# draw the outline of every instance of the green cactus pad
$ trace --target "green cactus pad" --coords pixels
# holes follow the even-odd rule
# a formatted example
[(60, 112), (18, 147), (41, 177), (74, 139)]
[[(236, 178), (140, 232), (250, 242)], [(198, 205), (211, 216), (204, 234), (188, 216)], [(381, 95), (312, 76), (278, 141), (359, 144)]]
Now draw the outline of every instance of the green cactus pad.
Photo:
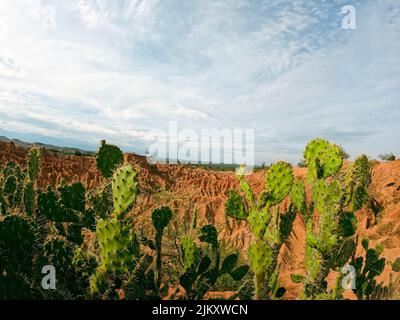
[(108, 218), (111, 214), (113, 209), (113, 201), (111, 184), (107, 184), (98, 190), (90, 192), (88, 197), (89, 201), (91, 204), (97, 217), (104, 219)]
[(81, 245), (83, 243), (84, 239), (82, 232), (81, 226), (77, 224), (71, 223), (68, 227), (67, 229), (66, 236), (69, 241), (77, 245)]
[(30, 181), (26, 183), (24, 190), (24, 197), (23, 197), (25, 209), (27, 215), (32, 216), (34, 212), (35, 202), (35, 191), (33, 182)]
[(204, 256), (200, 261), (199, 265), (197, 269), (197, 272), (199, 275), (207, 271), (210, 266), (212, 262), (210, 257), (208, 256)]
[(107, 144), (105, 140), (101, 140), (101, 144), (96, 156), (96, 161), (97, 169), (102, 173), (105, 178), (110, 178), (113, 174), (114, 171), (119, 165), (123, 163), (123, 154), (121, 150), (115, 145)]
[(238, 256), (236, 253), (232, 253), (225, 258), (223, 262), (220, 270), (220, 274), (229, 273), (231, 272), (236, 265), (236, 264), (238, 260)]
[(320, 180), (314, 184), (312, 192), (313, 198), (316, 204), (316, 207), (319, 213), (323, 213), (327, 211), (338, 211), (343, 194), (340, 184), (336, 179), (330, 183), (326, 182), (322, 180)]
[(272, 250), (270, 246), (266, 242), (262, 241), (253, 241), (250, 245), (248, 251), (248, 258), (252, 269), (255, 274), (261, 274), (266, 272), (270, 266), (272, 262)]
[(239, 181), (240, 187), (241, 189), (244, 193), (251, 207), (254, 203), (254, 195), (252, 190), (250, 186), (246, 180), (245, 181), (244, 177), (241, 177)]
[(245, 277), (248, 272), (249, 268), (249, 266), (245, 265), (243, 265), (230, 272), (230, 276), (236, 281), (240, 281)]
[(212, 225), (205, 225), (200, 229), (200, 233), (199, 237), (200, 241), (208, 243), (215, 249), (216, 248), (218, 248), (218, 234), (216, 228)]
[(186, 271), (187, 270), (192, 267), (197, 260), (198, 260), (200, 252), (196, 245), (192, 239), (188, 237), (184, 237), (182, 240), (181, 247), (183, 260), (183, 264)]
[(248, 214), (246, 210), (245, 205), (242, 198), (236, 191), (232, 190), (230, 190), (230, 195), (228, 199), (225, 203), (225, 212), (228, 216), (241, 220), (247, 220)]
[(301, 180), (297, 179), (294, 182), (290, 192), (290, 197), (291, 201), (299, 212), (304, 216), (307, 214), (306, 193), (305, 189), (304, 184)]
[(74, 254), (72, 245), (64, 238), (59, 236), (57, 237), (52, 237), (47, 239), (44, 244), (44, 255), (46, 263), (53, 266), (56, 270), (58, 275), (62, 276), (68, 280), (68, 276), (73, 273), (72, 262)]
[(101, 255), (101, 263), (103, 270), (118, 273), (122, 273), (131, 270), (135, 266), (138, 254), (139, 254), (139, 244), (135, 235), (131, 233), (128, 223), (122, 222), (114, 218), (109, 220), (99, 220), (96, 230), (97, 238)]
[(9, 204), (10, 205), (12, 206), (16, 203), (14, 203), (17, 199), (16, 200), (17, 192), (17, 180), (16, 176), (12, 175), (11, 175), (6, 178), (6, 179), (3, 186), (3, 195), (6, 197)]
[(292, 207), (290, 211), (289, 209), (285, 214), (281, 215), (280, 219), (279, 228), (279, 239), (280, 243), (284, 243), (287, 239), (292, 231), (293, 223), (296, 217), (296, 212), (295, 212)]
[(60, 203), (64, 208), (75, 210), (83, 213), (85, 210), (85, 189), (81, 182), (76, 182), (69, 186), (67, 185), (60, 186), (57, 191), (59, 192), (60, 196)]
[(168, 207), (161, 207), (163, 208), (156, 209), (153, 211), (152, 216), (152, 221), (154, 226), (157, 231), (158, 232), (162, 232), (164, 229), (169, 223), (172, 217), (172, 212), (170, 208)]
[(356, 181), (357, 185), (367, 188), (371, 181), (371, 165), (367, 156), (366, 155), (362, 155), (358, 157), (357, 157), (354, 163), (354, 177)]
[(92, 274), (89, 281), (90, 293), (94, 295), (100, 294), (104, 294), (108, 289), (109, 285), (106, 273), (100, 270), (97, 270), (96, 273)]
[(32, 148), (27, 155), (27, 160), (28, 174), (31, 181), (33, 181), (38, 177), (40, 169), (40, 149), (36, 148)]
[(304, 152), (304, 158), (306, 162), (308, 169), (308, 177), (311, 181), (317, 178), (325, 178), (330, 176), (336, 173), (341, 169), (343, 160), (341, 157), (341, 152), (339, 147), (323, 139), (316, 139), (308, 143)]
[(356, 244), (355, 240), (351, 239), (346, 239), (340, 246), (337, 251), (333, 252), (332, 260), (334, 260), (330, 263), (335, 267), (342, 268), (349, 260), (355, 253), (356, 248)]
[(126, 165), (121, 167), (114, 172), (112, 180), (112, 192), (114, 204), (114, 212), (118, 218), (128, 212), (131, 207), (135, 202), (137, 194), (139, 193), (137, 177), (137, 173), (130, 165)]
[(356, 231), (357, 227), (357, 219), (353, 212), (345, 212), (340, 215), (339, 220), (339, 231), (341, 236), (345, 237), (349, 237), (354, 235)]
[(0, 220), (0, 266), (11, 272), (16, 272), (26, 270), (32, 263), (33, 249), (35, 238), (34, 229), (28, 220), (22, 216), (14, 215), (9, 215)]
[(248, 219), (253, 235), (254, 234), (256, 238), (261, 240), (264, 236), (269, 223), (270, 223), (271, 219), (271, 215), (269, 211), (268, 207), (266, 207), (261, 211), (254, 209), (250, 210), (250, 213)]
[(279, 162), (272, 165), (268, 171), (266, 178), (266, 183), (265, 190), (268, 192), (270, 205), (274, 205), (281, 202), (289, 193), (291, 189), (293, 182), (293, 175), (291, 166), (285, 162)]

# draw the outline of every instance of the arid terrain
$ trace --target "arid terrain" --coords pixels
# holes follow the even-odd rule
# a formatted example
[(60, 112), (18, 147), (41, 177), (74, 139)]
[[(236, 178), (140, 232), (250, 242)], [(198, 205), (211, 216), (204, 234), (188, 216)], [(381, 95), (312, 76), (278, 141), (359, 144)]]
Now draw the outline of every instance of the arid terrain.
[[(238, 189), (237, 179), (233, 172), (218, 172), (182, 165), (149, 164), (144, 157), (132, 154), (125, 154), (125, 162), (132, 164), (136, 169), (140, 170), (139, 177), (141, 194), (132, 214), (139, 217), (145, 215), (149, 215), (154, 208), (163, 205), (169, 205), (181, 221), (185, 222), (196, 207), (199, 213), (199, 218), (205, 222), (215, 224), (220, 232), (220, 237), (245, 254), (248, 245), (251, 239), (251, 234), (244, 222), (238, 222), (226, 216), (224, 212), (224, 204), (231, 189)], [(372, 246), (383, 243), (385, 248), (383, 254), (387, 261), (393, 261), (400, 256), (400, 160), (385, 163), (373, 161), (372, 183), (369, 191), (378, 206), (383, 208), (376, 216), (371, 209), (364, 209), (357, 212), (359, 237), (368, 236)], [(37, 186), (57, 185), (63, 177), (69, 182), (81, 181), (87, 190), (102, 185), (104, 179), (97, 170), (94, 157), (84, 156), (62, 156), (45, 150), (42, 159), (42, 167)], [(290, 273), (305, 273), (304, 258), (305, 234), (304, 224), (301, 218), (297, 215), (291, 237), (282, 248), (281, 255), (281, 270), (280, 275), (282, 284), (287, 290), (286, 298), (298, 298), (301, 286), (291, 282)], [(0, 142), (0, 166), (11, 160), (25, 167), (26, 150), (13, 144)], [(260, 171), (246, 177), (248, 181), (257, 193), (263, 188), (265, 172)], [(385, 271), (378, 280), (388, 281), (390, 272), (390, 265), (386, 264)], [(306, 172), (305, 168), (295, 168), (295, 176), (304, 177)]]

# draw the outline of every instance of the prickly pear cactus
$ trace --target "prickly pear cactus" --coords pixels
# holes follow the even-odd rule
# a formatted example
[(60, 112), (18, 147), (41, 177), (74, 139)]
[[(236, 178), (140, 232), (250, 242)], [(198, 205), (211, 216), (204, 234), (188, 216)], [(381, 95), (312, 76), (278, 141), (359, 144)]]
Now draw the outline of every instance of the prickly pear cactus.
[(156, 252), (156, 257), (157, 255), (156, 261), (155, 284), (155, 290), (159, 295), (161, 290), (162, 268), (162, 239), (164, 230), (168, 225), (172, 218), (172, 210), (168, 207), (161, 207), (163, 208), (155, 209), (152, 213), (152, 221), (153, 225), (156, 230), (155, 242)]
[(17, 182), (18, 184), (17, 178), (13, 175), (9, 175), (6, 179), (3, 186), (3, 195), (7, 202), (9, 207), (13, 207), (18, 204), (17, 203), (18, 199), (17, 198)]
[(195, 243), (190, 237), (185, 237), (182, 239), (181, 246), (183, 262), (183, 263), (185, 270), (189, 269), (192, 265), (194, 265), (197, 260), (198, 262), (200, 252)]
[(288, 194), (291, 189), (293, 182), (293, 176), (292, 169), (288, 163), (284, 162), (279, 162), (272, 165), (269, 170), (266, 176), (266, 182), (265, 189), (268, 194), (268, 201), (271, 206), (280, 203)]
[(33, 250), (35, 239), (34, 229), (28, 219), (20, 215), (8, 215), (1, 219), (0, 220), (0, 268), (11, 273), (15, 273), (22, 272), (29, 273), (32, 264)]
[(34, 212), (35, 208), (35, 194), (34, 183), (30, 181), (28, 181), (25, 185), (24, 191), (24, 195), (23, 199), (25, 208), (25, 213), (26, 211), (27, 215), (32, 216)]
[[(279, 250), (291, 232), (294, 219), (296, 214), (291, 204), (286, 213), (281, 213), (279, 207), (283, 200), (287, 198), (293, 188), (294, 180), (292, 169), (288, 163), (282, 162), (278, 162), (270, 167), (265, 178), (265, 187), (256, 200), (251, 188), (244, 178), (243, 173), (243, 169), (239, 178), (239, 182), (244, 198), (237, 191), (231, 191), (230, 197), (225, 204), (226, 215), (241, 220), (247, 220), (250, 225), (253, 234), (256, 238), (249, 248), (248, 254), (251, 267), (254, 273), (254, 277), (257, 299), (277, 298), (282, 291), (277, 282), (278, 274), (278, 260)], [(290, 196), (296, 200), (292, 201), (299, 207), (298, 210), (304, 210), (305, 196), (305, 192), (301, 185), (296, 185), (296, 188)]]
[[(238, 255), (233, 253), (225, 257), (221, 264), (221, 257), (220, 246), (218, 240), (218, 233), (216, 229), (213, 225), (206, 225), (201, 227), (198, 233), (199, 240), (211, 248), (212, 255), (209, 256), (209, 251), (205, 252), (201, 247), (196, 245), (193, 239), (188, 236), (184, 237), (181, 242), (182, 259), (184, 268), (184, 273), (179, 277), (180, 285), (186, 290), (186, 299), (203, 299), (205, 295), (221, 276), (228, 274), (235, 281), (240, 281), (247, 273), (249, 268), (247, 265), (237, 266), (238, 260)], [(210, 257), (213, 256), (213, 261)]]
[(311, 180), (322, 178), (326, 178), (338, 172), (342, 166), (343, 159), (341, 157), (341, 152), (339, 147), (335, 145), (331, 144), (327, 141), (323, 139), (315, 139), (308, 143), (304, 152), (304, 158), (306, 162), (308, 169), (308, 178)]
[(168, 207), (163, 207), (153, 211), (152, 215), (152, 219), (153, 225), (158, 233), (162, 233), (164, 229), (169, 223), (172, 217), (172, 212), (170, 208)]
[(58, 203), (58, 198), (55, 192), (49, 187), (48, 187), (46, 192), (40, 192), (38, 196), (38, 211), (41, 216), (51, 221), (58, 222), (62, 222), (63, 220)]
[(291, 201), (299, 212), (305, 217), (307, 221), (308, 217), (306, 217), (307, 213), (306, 195), (306, 191), (304, 185), (304, 184), (301, 180), (297, 179), (296, 179), (293, 184), (292, 188), (290, 192), (290, 197)]
[(36, 148), (32, 148), (27, 155), (27, 161), (28, 173), (30, 181), (34, 182), (37, 178), (39, 174), (40, 170), (40, 149)]
[(383, 272), (385, 265), (385, 258), (381, 258), (380, 256), (383, 250), (383, 246), (381, 245), (374, 248), (369, 248), (369, 241), (366, 239), (362, 239), (362, 246), (365, 252), (365, 258), (361, 256), (356, 258), (353, 256), (351, 263), (351, 265), (355, 268), (356, 274), (354, 281), (355, 287), (353, 291), (357, 296), (359, 300), (368, 300), (372, 298), (383, 285), (377, 283), (376, 278)]
[(212, 225), (205, 225), (200, 229), (200, 233), (199, 238), (201, 242), (205, 242), (210, 244), (212, 247), (213, 248), (218, 248), (219, 244), (218, 243), (218, 234), (216, 228)]
[(123, 163), (123, 154), (121, 150), (117, 146), (113, 145), (107, 144), (105, 140), (101, 140), (101, 145), (98, 151), (96, 158), (96, 162), (97, 168), (102, 174), (106, 178), (111, 178), (115, 169), (121, 164)]
[[(304, 283), (303, 299), (338, 299), (342, 297), (340, 288), (336, 287), (332, 290), (328, 290), (326, 278), (331, 270), (339, 271), (349, 260), (355, 251), (356, 245), (355, 235), (357, 227), (357, 219), (354, 214), (355, 210), (361, 207), (352, 205), (358, 198), (357, 190), (361, 188), (366, 192), (370, 179), (370, 166), (367, 157), (363, 156), (358, 158), (353, 164), (347, 164), (346, 169), (342, 168), (343, 159), (341, 157), (342, 153), (339, 147), (321, 139), (315, 139), (307, 145), (304, 154), (308, 169), (308, 182), (312, 191), (310, 205), (308, 209), (304, 199), (303, 187), (297, 186), (292, 189), (291, 195), (292, 201), (298, 210), (303, 212), (306, 223), (306, 261), (307, 275), (293, 275), (292, 279)], [(314, 208), (318, 215), (318, 219), (312, 219)], [(340, 284), (340, 276), (337, 282), (338, 287)]]
[(57, 190), (60, 196), (59, 198), (59, 202), (62, 207), (72, 210), (83, 212), (85, 211), (85, 189), (81, 182), (77, 182), (70, 185), (61, 185)]
[(264, 274), (265, 277), (266, 272), (272, 263), (272, 250), (270, 246), (266, 243), (262, 241), (254, 241), (249, 245), (248, 255), (250, 264), (255, 274)]
[(112, 180), (112, 192), (114, 204), (114, 212), (117, 217), (121, 217), (128, 212), (130, 208), (135, 204), (136, 197), (139, 192), (137, 177), (137, 172), (129, 165), (121, 167), (114, 172)]
[(98, 190), (91, 191), (89, 194), (89, 201), (92, 206), (96, 216), (103, 219), (110, 217), (113, 210), (113, 202), (111, 184), (107, 184)]
[(101, 267), (103, 271), (119, 274), (132, 270), (136, 264), (139, 251), (139, 244), (135, 234), (132, 231), (129, 224), (115, 218), (108, 220), (101, 220), (98, 222), (96, 231), (100, 252)]
[(73, 248), (68, 242), (65, 238), (58, 236), (47, 238), (44, 244), (44, 256), (46, 259), (48, 264), (54, 266), (56, 270), (61, 275), (66, 275), (71, 269), (73, 257), (74, 256), (73, 252)]

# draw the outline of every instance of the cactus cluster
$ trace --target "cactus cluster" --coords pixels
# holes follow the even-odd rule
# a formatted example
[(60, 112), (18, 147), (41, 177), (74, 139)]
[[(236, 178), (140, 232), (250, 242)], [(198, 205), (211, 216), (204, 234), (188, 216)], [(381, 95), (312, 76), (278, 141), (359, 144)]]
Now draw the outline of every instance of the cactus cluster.
[[(296, 212), (292, 203), (284, 209), (281, 208), (284, 200), (287, 198), (292, 189), (294, 182), (293, 174), (291, 166), (285, 162), (279, 162), (272, 165), (268, 171), (265, 178), (265, 185), (264, 189), (256, 199), (251, 187), (245, 179), (243, 168), (239, 175), (239, 183), (245, 198), (235, 191), (231, 191), (230, 197), (225, 204), (225, 210), (227, 215), (236, 219), (247, 220), (255, 238), (249, 246), (248, 255), (249, 261), (254, 274), (256, 297), (258, 299), (281, 298), (286, 290), (278, 285), (278, 257), (280, 249), (292, 230), (292, 225), (296, 215)], [(297, 204), (302, 201), (300, 198), (302, 193), (297, 186), (293, 193), (297, 195)]]
[(115, 290), (120, 289), (137, 265), (140, 257), (140, 247), (138, 239), (132, 227), (132, 222), (126, 214), (135, 202), (138, 190), (137, 172), (129, 165), (122, 166), (118, 168), (115, 167), (120, 163), (121, 158), (115, 155), (123, 153), (117, 147), (108, 145), (103, 141), (97, 156), (97, 165), (99, 170), (107, 177), (111, 178), (112, 201), (113, 207), (111, 216), (106, 216), (108, 210), (104, 208), (104, 202), (108, 200), (108, 197), (104, 190), (100, 191), (100, 196), (94, 197), (94, 201), (99, 207), (93, 209), (98, 212), (101, 212), (102, 216), (97, 222), (96, 229), (97, 240), (100, 251), (100, 264), (95, 273), (91, 277), (91, 290), (92, 294), (115, 298), (118, 296)]
[(0, 195), (1, 193), (0, 199), (2, 203), (1, 208), (1, 213), (6, 214), (8, 209), (16, 208), (21, 205), (23, 201), (24, 185), (25, 178), (26, 174), (19, 165), (14, 162), (8, 162), (2, 171), (2, 178), (0, 181)]
[(216, 229), (213, 225), (205, 225), (196, 233), (201, 244), (205, 243), (211, 248), (211, 252), (207, 252), (204, 248), (196, 244), (195, 240), (187, 236), (183, 237), (181, 243), (181, 249), (184, 271), (179, 280), (180, 284), (186, 293), (184, 298), (189, 299), (203, 299), (205, 295), (220, 277), (227, 274), (231, 276), (233, 280), (240, 281), (247, 273), (249, 268), (247, 265), (237, 266), (238, 260), (238, 254), (233, 253), (225, 257), (221, 264), (221, 257), (220, 246), (218, 238), (218, 233)]
[[(224, 254), (217, 229), (209, 223), (198, 227), (196, 209), (189, 230), (175, 238), (173, 255), (168, 245), (171, 230), (177, 222), (170, 207), (161, 206), (153, 211), (150, 218), (153, 227), (142, 230), (142, 236), (137, 235), (136, 220), (129, 213), (135, 204), (139, 193), (138, 173), (131, 165), (123, 164), (123, 154), (119, 148), (102, 141), (96, 159), (98, 169), (104, 177), (104, 186), (87, 192), (81, 182), (69, 183), (63, 180), (56, 186), (39, 189), (37, 180), (40, 174), (41, 150), (33, 147), (26, 155), (26, 169), (11, 161), (2, 168), (0, 179), (0, 299), (82, 299), (91, 298), (114, 299), (161, 299), (165, 298), (190, 299), (203, 299), (210, 290), (226, 279), (241, 281), (248, 274), (249, 266), (240, 264), (238, 253)], [(306, 225), (305, 274), (291, 274), (292, 281), (303, 284), (302, 299), (343, 299), (342, 274), (337, 277), (336, 286), (328, 288), (328, 274), (332, 271), (339, 271), (348, 263), (354, 267), (355, 277), (353, 291), (358, 299), (373, 299), (389, 289), (376, 279), (384, 270), (386, 259), (381, 257), (383, 248), (380, 244), (372, 249), (365, 238), (360, 245), (365, 249), (363, 255), (356, 257), (357, 237), (357, 220), (355, 212), (367, 204), (374, 203), (367, 190), (371, 181), (371, 168), (368, 158), (363, 155), (352, 162), (344, 162), (345, 152), (340, 147), (322, 139), (315, 139), (308, 144), (304, 152), (304, 161), (308, 169), (307, 176), (302, 179), (294, 177), (292, 167), (286, 162), (275, 163), (266, 171), (264, 188), (257, 196), (244, 176), (244, 167), (239, 171), (238, 182), (241, 190), (231, 190), (224, 209), (228, 217), (247, 222), (252, 234), (252, 240), (248, 248), (247, 257), (254, 276), (255, 298), (260, 299), (278, 299), (284, 296), (285, 290), (279, 283), (279, 252), (291, 233), (297, 213)], [(42, 267), (48, 265), (55, 267), (57, 290), (45, 290), (41, 287)], [(174, 281), (175, 293), (170, 296), (170, 273), (166, 263), (171, 263), (173, 257), (176, 261), (177, 270)], [(394, 272), (400, 272), (400, 258), (391, 264)]]
[[(357, 243), (355, 237), (357, 226), (357, 219), (353, 211), (360, 209), (366, 202), (367, 190), (371, 175), (371, 170), (367, 156), (358, 157), (355, 162), (344, 167), (339, 147), (322, 139), (315, 139), (308, 144), (304, 152), (304, 156), (308, 169), (307, 179), (304, 183), (309, 185), (311, 190), (311, 201), (307, 207), (303, 182), (297, 182), (298, 186), (292, 189), (291, 198), (298, 211), (301, 212), (306, 224), (306, 261), (307, 275), (292, 275), (292, 281), (297, 282), (302, 282), (304, 286), (303, 297), (307, 299), (337, 299), (342, 297), (340, 288), (327, 289), (327, 277), (331, 270), (339, 271), (349, 260), (354, 255)], [(314, 216), (315, 210), (318, 215), (316, 220)]]
[[(359, 300), (369, 300), (378, 298), (380, 295), (384, 295), (389, 290), (389, 286), (386, 286), (382, 283), (378, 283), (376, 278), (381, 275), (385, 267), (386, 259), (381, 257), (384, 248), (383, 245), (378, 245), (374, 248), (370, 248), (368, 239), (364, 238), (361, 243), (366, 257), (360, 256), (356, 258), (354, 254), (349, 264), (355, 268), (355, 278), (351, 279), (353, 286), (352, 290)], [(400, 257), (393, 263), (391, 263), (393, 272), (400, 272)]]

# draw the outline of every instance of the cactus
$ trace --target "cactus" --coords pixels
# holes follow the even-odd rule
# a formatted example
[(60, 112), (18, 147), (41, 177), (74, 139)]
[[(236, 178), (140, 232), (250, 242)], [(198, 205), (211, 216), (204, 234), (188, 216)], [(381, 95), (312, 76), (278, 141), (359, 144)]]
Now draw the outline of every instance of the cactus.
[[(244, 178), (243, 168), (239, 175), (239, 182), (241, 189), (245, 196), (246, 200), (236, 191), (231, 191), (230, 197), (225, 204), (225, 211), (228, 216), (242, 220), (247, 220), (249, 224), (255, 239), (251, 244), (248, 252), (249, 261), (254, 274), (256, 299), (280, 298), (283, 294), (285, 290), (278, 286), (278, 260), (279, 250), (291, 232), (296, 213), (294, 209), (296, 205), (300, 206), (299, 211), (304, 209), (303, 207), (304, 201), (302, 199), (305, 193), (298, 184), (294, 183), (294, 179), (291, 167), (288, 163), (280, 162), (272, 165), (268, 171), (265, 180), (265, 187), (256, 200), (252, 190)], [(296, 198), (293, 204), (289, 206), (286, 213), (279, 212), (279, 206), (292, 190), (293, 184), (297, 186), (292, 195)]]
[(3, 206), (6, 208), (14, 208), (18, 207), (22, 204), (23, 200), (23, 192), (24, 188), (25, 174), (17, 164), (13, 162), (8, 162), (1, 172), (3, 172), (2, 193), (2, 202), (4, 202)]
[(331, 144), (327, 141), (323, 139), (316, 139), (308, 143), (304, 152), (304, 158), (306, 162), (308, 169), (308, 177), (310, 181), (322, 178), (326, 178), (338, 172), (342, 166), (343, 160), (341, 157), (341, 152), (340, 148), (336, 145)]
[(208, 290), (215, 284), (219, 277), (228, 274), (236, 281), (240, 281), (247, 273), (249, 268), (245, 265), (236, 267), (238, 256), (236, 253), (228, 255), (220, 264), (220, 251), (217, 231), (213, 225), (205, 225), (199, 230), (198, 237), (199, 240), (210, 245), (214, 257), (213, 261), (205, 252), (195, 244), (194, 240), (187, 236), (182, 239), (181, 244), (184, 272), (180, 277), (180, 284), (185, 290), (187, 299), (203, 299)]
[(8, 204), (8, 207), (13, 207), (17, 205), (17, 191), (18, 185), (17, 187), (18, 182), (16, 177), (13, 175), (9, 175), (6, 179), (3, 186), (3, 195), (6, 200)]
[[(100, 266), (91, 278), (91, 293), (99, 295), (117, 297), (116, 289), (120, 289), (124, 281), (132, 275), (140, 257), (139, 242), (133, 229), (131, 220), (125, 216), (134, 203), (138, 190), (137, 173), (133, 170), (131, 166), (127, 165), (116, 169), (112, 175), (112, 185), (111, 183), (114, 210), (112, 218), (106, 218), (98, 220), (96, 228), (97, 240), (100, 250)], [(164, 223), (161, 218), (158, 222), (160, 227)]]
[(44, 244), (44, 256), (48, 265), (52, 265), (56, 270), (58, 274), (66, 280), (68, 279), (68, 275), (71, 271), (72, 262), (73, 258), (73, 246), (68, 243), (65, 238), (58, 236), (47, 238)]
[(161, 269), (162, 265), (162, 238), (164, 230), (169, 223), (172, 217), (172, 210), (168, 207), (162, 207), (162, 208), (154, 210), (152, 214), (152, 219), (153, 225), (156, 230), (155, 243), (157, 256), (156, 263), (156, 276), (155, 283), (156, 291), (160, 291), (161, 287), (162, 271)]
[[(292, 280), (296, 282), (302, 282), (304, 286), (303, 297), (307, 299), (338, 299), (342, 297), (340, 288), (336, 287), (332, 290), (328, 290), (326, 278), (331, 270), (339, 271), (349, 260), (354, 254), (356, 247), (356, 241), (354, 237), (357, 227), (357, 219), (353, 213), (365, 203), (365, 199), (360, 199), (358, 189), (366, 193), (371, 177), (369, 161), (366, 156), (359, 157), (352, 165), (348, 165), (346, 169), (342, 169), (343, 160), (341, 156), (340, 148), (323, 139), (317, 139), (310, 142), (305, 149), (304, 155), (308, 168), (307, 178), (312, 190), (311, 195), (311, 201), (308, 208), (305, 199), (304, 186), (297, 186), (292, 189), (291, 198), (297, 209), (302, 212), (306, 223), (306, 261), (307, 275), (292, 275)], [(318, 212), (318, 221), (312, 218), (314, 209)], [(336, 285), (340, 285), (340, 277), (339, 277)]]
[(51, 221), (56, 222), (64, 222), (77, 223), (81, 220), (82, 212), (75, 210), (77, 204), (69, 200), (66, 194), (70, 193), (67, 191), (69, 188), (74, 189), (74, 187), (64, 186), (58, 189), (59, 192), (56, 192), (51, 189), (51, 187), (48, 187), (46, 192), (39, 193), (38, 198), (38, 211), (40, 215)]
[(98, 190), (94, 191), (92, 191), (89, 195), (89, 201), (91, 204), (93, 208), (95, 215), (100, 218), (105, 219), (110, 216), (113, 210), (113, 204), (112, 191), (111, 184), (107, 184)]
[(59, 200), (60, 206), (65, 208), (71, 210), (77, 211), (83, 213), (85, 210), (85, 189), (81, 182), (77, 182), (70, 185), (63, 185), (59, 186), (57, 190), (59, 194)]
[(0, 220), (0, 269), (6, 270), (7, 272), (14, 273), (24, 272), (29, 274), (30, 268), (32, 267), (33, 249), (35, 241), (35, 235), (34, 230), (30, 222), (22, 216), (18, 215), (8, 215)]
[(114, 172), (112, 180), (112, 192), (114, 204), (114, 212), (118, 218), (128, 212), (132, 205), (134, 205), (136, 196), (139, 192), (137, 178), (137, 172), (133, 170), (131, 166), (127, 165), (120, 168)]
[(26, 182), (24, 190), (24, 195), (23, 199), (25, 208), (25, 213), (26, 211), (27, 215), (32, 216), (34, 212), (35, 208), (35, 190), (33, 182), (29, 181), (27, 182)]
[(200, 252), (195, 243), (190, 237), (186, 236), (182, 239), (181, 243), (181, 247), (183, 264), (185, 271), (189, 269), (197, 260), (198, 262)]
[(27, 300), (32, 299), (35, 297), (32, 289), (29, 282), (23, 277), (19, 275), (13, 274), (0, 274), (0, 300)]
[[(375, 297), (381, 291), (385, 289), (384, 285), (381, 283), (377, 283), (376, 279), (383, 271), (385, 266), (386, 260), (385, 258), (379, 258), (383, 250), (383, 246), (379, 245), (374, 248), (369, 248), (369, 241), (366, 239), (362, 239), (362, 246), (365, 252), (365, 259), (361, 256), (356, 258), (354, 254), (350, 263), (355, 269), (355, 277), (354, 281), (355, 287), (353, 290), (359, 300), (369, 300)], [(393, 271), (397, 272), (395, 267)]]
[(27, 155), (27, 161), (28, 173), (30, 181), (32, 182), (36, 181), (40, 171), (40, 149), (36, 148), (32, 148)]
[(112, 175), (117, 166), (123, 163), (123, 153), (118, 147), (113, 145), (107, 144), (105, 140), (101, 140), (101, 145), (98, 151), (96, 158), (96, 162), (97, 168), (102, 174), (106, 178), (111, 178)]
[(0, 215), (6, 215), (7, 213), (7, 203), (5, 197), (4, 198), (2, 190), (0, 187)]
[(98, 222), (96, 232), (100, 250), (101, 264), (102, 270), (110, 273), (121, 274), (133, 269), (136, 264), (136, 259), (139, 253), (139, 243), (128, 224), (114, 218), (109, 220), (101, 220)]

